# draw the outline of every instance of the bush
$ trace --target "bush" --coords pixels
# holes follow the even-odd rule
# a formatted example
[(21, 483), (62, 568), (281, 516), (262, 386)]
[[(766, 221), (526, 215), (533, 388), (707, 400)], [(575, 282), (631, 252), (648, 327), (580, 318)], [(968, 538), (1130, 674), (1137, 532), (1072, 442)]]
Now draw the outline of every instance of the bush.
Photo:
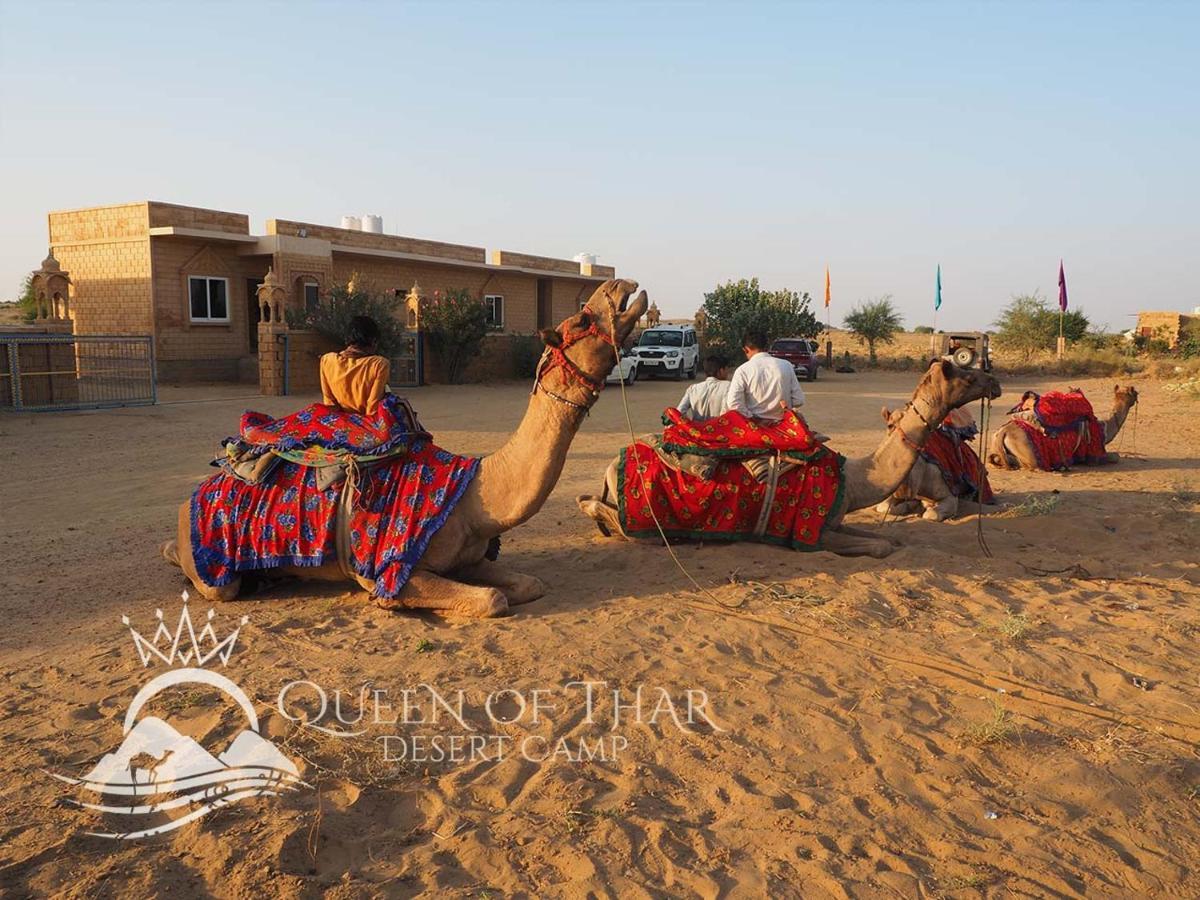
[(755, 279), (727, 282), (706, 294), (701, 309), (704, 315), (704, 341), (706, 349), (722, 347), (732, 360), (741, 357), (742, 338), (747, 329), (756, 328), (765, 331), (768, 342), (783, 337), (815, 338), (823, 329), (810, 309), (811, 299), (807, 293), (799, 294), (786, 288), (778, 291), (764, 291)]
[(890, 344), (895, 342), (894, 333), (902, 328), (902, 317), (892, 304), (890, 294), (873, 301), (865, 301), (856, 306), (845, 318), (845, 327), (854, 334), (860, 343), (867, 346), (870, 365), (877, 365), (876, 347), (878, 343)]
[(529, 379), (535, 377), (537, 365), (544, 350), (544, 344), (538, 335), (511, 335), (510, 357), (514, 377), (522, 379)]
[[(1031, 295), (1015, 296), (995, 323), (997, 327), (996, 339), (999, 346), (1024, 353), (1055, 349), (1059, 332), (1059, 310), (1051, 308), (1043, 297), (1036, 293)], [(1082, 310), (1070, 310), (1063, 316), (1062, 327), (1064, 337), (1070, 342), (1080, 341), (1087, 332), (1090, 324)]]
[(430, 348), (440, 356), (449, 383), (459, 383), (470, 360), (478, 355), (489, 329), (486, 308), (481, 300), (463, 288), (442, 293), (437, 291), (425, 309), (424, 320)]
[(1193, 359), (1200, 358), (1200, 318), (1191, 318), (1184, 323), (1180, 331), (1178, 350), (1180, 356), (1185, 359)]
[(913, 333), (920, 334), (933, 334), (934, 330), (932, 326), (920, 325), (913, 328)]
[(351, 319), (359, 315), (370, 316), (380, 328), (379, 354), (389, 357), (399, 351), (404, 330), (398, 317), (400, 302), (394, 295), (374, 295), (359, 287), (351, 292), (347, 286), (338, 286), (331, 289), (324, 301), (311, 311), (288, 308), (285, 315), (290, 327), (297, 328), (311, 328), (342, 346), (348, 344), (348, 327)]

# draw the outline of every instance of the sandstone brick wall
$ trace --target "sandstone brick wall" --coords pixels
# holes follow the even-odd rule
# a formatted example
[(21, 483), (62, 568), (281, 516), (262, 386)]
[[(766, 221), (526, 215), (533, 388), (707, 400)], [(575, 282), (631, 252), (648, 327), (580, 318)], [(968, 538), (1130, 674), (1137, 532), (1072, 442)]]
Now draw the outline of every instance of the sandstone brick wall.
[(493, 250), (491, 257), (492, 265), (500, 265), (539, 269), (547, 271), (559, 272), (569, 275), (577, 275), (581, 273), (580, 264), (574, 261), (499, 250)]
[(172, 226), (240, 234), (249, 234), (249, 220), (248, 215), (152, 201), (147, 204), (149, 227)]
[[(189, 367), (174, 362), (194, 361), (195, 379), (200, 380), (237, 380), (237, 358), (250, 354), (248, 318), (258, 300), (248, 294), (247, 278), (262, 279), (268, 264), (265, 258), (238, 257), (235, 247), (219, 243), (175, 238), (152, 238), (154, 312), (157, 325), (156, 346), (161, 370), (186, 380), (189, 376)], [(226, 323), (191, 322), (187, 276), (209, 276), (227, 279), (230, 322)]]
[(504, 296), (504, 332), (529, 333), (536, 328), (536, 278), (518, 273), (502, 273), (433, 264), (404, 262), (375, 257), (338, 254), (333, 259), (332, 283), (345, 285), (354, 274), (358, 274), (358, 283), (373, 292), (382, 293), (398, 289), (403, 297), (415, 282), (419, 283), (423, 295), (431, 297), (435, 291), (466, 289), (474, 295), (497, 294)]
[(267, 234), (272, 235), (287, 235), (298, 236), (301, 229), (305, 230), (307, 237), (325, 239), (338, 246), (354, 246), (454, 259), (468, 262), (483, 263), (487, 260), (484, 248), (384, 234), (377, 234), (285, 220), (272, 219), (267, 221)]
[(148, 233), (148, 211), (146, 202), (134, 203), (74, 210), (51, 212), (48, 216), (49, 241), (52, 246), (83, 241), (109, 241), (143, 237)]

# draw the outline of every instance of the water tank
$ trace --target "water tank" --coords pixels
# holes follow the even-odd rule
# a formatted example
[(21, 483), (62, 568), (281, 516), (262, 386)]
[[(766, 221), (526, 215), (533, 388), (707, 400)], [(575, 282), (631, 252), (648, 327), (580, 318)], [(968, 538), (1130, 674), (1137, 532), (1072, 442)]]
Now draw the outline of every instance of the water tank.
[(362, 224), (358, 216), (344, 215), (341, 219), (341, 227), (345, 229), (357, 231), (362, 229)]
[(597, 255), (592, 253), (578, 253), (572, 259), (582, 265), (595, 265), (597, 260)]
[(383, 234), (383, 221), (381, 216), (370, 214), (362, 216), (361, 223), (361, 230), (364, 232), (379, 234)]

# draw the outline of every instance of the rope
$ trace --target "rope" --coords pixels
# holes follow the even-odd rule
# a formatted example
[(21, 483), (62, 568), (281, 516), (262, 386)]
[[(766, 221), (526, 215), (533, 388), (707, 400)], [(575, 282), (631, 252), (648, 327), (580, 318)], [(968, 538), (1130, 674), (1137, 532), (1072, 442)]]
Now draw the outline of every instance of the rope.
[[(718, 605), (727, 609), (737, 609), (747, 601), (745, 596), (735, 603), (728, 603), (700, 584), (685, 567), (672, 546), (653, 508), (653, 503), (647, 503), (648, 507), (657, 530), (672, 560), (680, 571), (696, 590)], [(632, 444), (637, 444), (627, 397), (625, 379), (619, 376), (622, 401), (627, 428)], [(647, 498), (651, 496), (649, 483), (646, 479), (645, 467), (637, 465), (637, 469), (644, 493)], [(620, 353), (614, 341), (610, 341), (615, 356), (619, 375)], [(618, 312), (610, 297), (609, 302), (612, 319), (615, 326)]]
[(988, 545), (983, 532), (983, 524), (984, 516), (982, 500), (982, 486), (989, 482), (987, 463), (987, 443), (990, 424), (991, 400), (986, 395), (981, 398), (980, 422), (981, 426), (981, 438), (979, 459), (982, 470), (982, 476), (976, 490), (976, 502), (980, 508), (977, 514), (977, 542), (985, 557), (992, 558), (993, 554)]

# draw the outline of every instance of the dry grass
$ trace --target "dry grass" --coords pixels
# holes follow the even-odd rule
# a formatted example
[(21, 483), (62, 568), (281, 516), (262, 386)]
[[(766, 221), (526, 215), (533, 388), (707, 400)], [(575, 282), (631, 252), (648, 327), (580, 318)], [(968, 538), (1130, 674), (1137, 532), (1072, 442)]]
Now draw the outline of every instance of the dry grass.
[(971, 724), (964, 731), (962, 737), (965, 742), (975, 746), (984, 746), (1006, 742), (1017, 733), (1017, 727), (1013, 722), (1010, 714), (998, 701), (992, 700), (992, 716), (983, 722)]
[(1056, 493), (1030, 495), (1019, 504), (1008, 508), (992, 516), (992, 518), (1011, 518), (1049, 515), (1055, 511), (1061, 502), (1061, 495)]

